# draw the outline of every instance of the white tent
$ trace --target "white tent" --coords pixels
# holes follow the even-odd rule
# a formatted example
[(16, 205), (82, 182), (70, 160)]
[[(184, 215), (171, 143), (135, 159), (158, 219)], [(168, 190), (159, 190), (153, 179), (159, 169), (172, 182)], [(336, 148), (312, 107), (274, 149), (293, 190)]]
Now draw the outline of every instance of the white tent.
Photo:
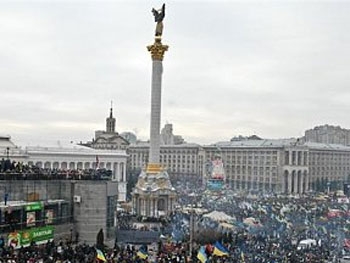
[(204, 215), (203, 216), (203, 217), (208, 218), (214, 221), (223, 223), (221, 222), (229, 223), (235, 221), (235, 218), (228, 215), (223, 212), (215, 211), (212, 212)]

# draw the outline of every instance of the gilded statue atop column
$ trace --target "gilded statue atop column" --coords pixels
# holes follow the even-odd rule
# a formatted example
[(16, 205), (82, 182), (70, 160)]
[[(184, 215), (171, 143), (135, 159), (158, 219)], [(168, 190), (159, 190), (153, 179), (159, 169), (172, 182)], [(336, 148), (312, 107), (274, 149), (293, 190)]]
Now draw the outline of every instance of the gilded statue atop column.
[(153, 8), (152, 11), (153, 14), (155, 19), (155, 22), (157, 22), (155, 31), (155, 35), (156, 37), (160, 37), (162, 36), (163, 28), (163, 22), (162, 22), (165, 16), (165, 4), (163, 4), (161, 9), (159, 10), (157, 10)]
[(164, 52), (168, 50), (168, 46), (161, 43), (161, 39), (163, 30), (163, 20), (165, 16), (165, 4), (163, 4), (161, 9), (157, 10), (153, 8), (152, 10), (155, 20), (155, 22), (157, 22), (156, 26), (155, 35), (155, 41), (153, 45), (147, 46), (148, 51), (150, 51), (152, 56), (152, 59), (155, 60), (161, 61), (163, 60)]

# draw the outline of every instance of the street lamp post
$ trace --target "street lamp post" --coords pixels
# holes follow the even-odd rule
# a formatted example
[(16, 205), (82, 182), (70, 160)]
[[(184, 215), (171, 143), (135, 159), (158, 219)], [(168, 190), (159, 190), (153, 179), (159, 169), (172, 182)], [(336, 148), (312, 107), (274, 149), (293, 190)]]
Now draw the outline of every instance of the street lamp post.
[(327, 193), (329, 196), (330, 190), (330, 182), (327, 182)]
[(190, 219), (190, 224), (189, 228), (190, 232), (190, 252), (189, 250), (190, 257), (192, 256), (193, 246), (193, 220), (194, 222), (193, 217), (193, 203), (191, 203)]
[(189, 253), (191, 258), (192, 256), (193, 248), (194, 230), (194, 203), (196, 195), (195, 193), (191, 193), (189, 196), (191, 197), (191, 202), (190, 219), (190, 224), (189, 228), (190, 232), (190, 250)]

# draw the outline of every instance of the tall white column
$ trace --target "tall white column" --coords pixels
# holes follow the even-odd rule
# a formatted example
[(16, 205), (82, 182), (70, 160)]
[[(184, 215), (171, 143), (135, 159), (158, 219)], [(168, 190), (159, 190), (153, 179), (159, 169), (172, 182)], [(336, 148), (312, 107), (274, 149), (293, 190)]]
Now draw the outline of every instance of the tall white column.
[(289, 172), (288, 175), (288, 193), (291, 193), (292, 191), (292, 178), (293, 172)]
[(163, 67), (162, 65), (162, 61), (153, 60), (152, 75), (152, 80), (151, 103), (151, 112), (150, 135), (150, 151), (149, 162), (155, 164), (159, 164), (160, 148), (160, 130), (161, 108), (161, 83)]
[(116, 174), (116, 178), (119, 183), (120, 179), (120, 174), (119, 163), (115, 163), (115, 165), (117, 168)]
[(161, 37), (156, 36), (155, 41), (153, 45), (147, 47), (151, 54), (152, 58), (152, 68), (151, 107), (150, 133), (150, 142), (149, 161), (148, 170), (150, 171), (155, 168), (160, 167), (160, 132), (161, 110), (161, 94), (162, 78), (163, 68), (162, 61), (164, 56), (164, 52), (168, 50), (168, 46), (161, 43)]
[(309, 191), (309, 178), (310, 174), (307, 172), (305, 172), (306, 176), (306, 180), (304, 181), (306, 181), (305, 186), (305, 191)]
[(293, 165), (292, 160), (292, 152), (294, 151), (290, 150), (289, 151), (289, 165)]
[(294, 193), (297, 193), (298, 191), (298, 171), (295, 171), (294, 174)]
[(117, 180), (119, 183), (122, 179), (122, 174), (121, 176), (122, 171), (121, 164), (119, 161), (117, 164), (118, 169), (117, 167), (118, 174), (117, 172)]
[(123, 182), (126, 182), (126, 163), (125, 162), (121, 163), (123, 164), (123, 173), (122, 178)]
[(302, 150), (301, 155), (301, 164), (299, 165), (304, 166), (304, 153)]

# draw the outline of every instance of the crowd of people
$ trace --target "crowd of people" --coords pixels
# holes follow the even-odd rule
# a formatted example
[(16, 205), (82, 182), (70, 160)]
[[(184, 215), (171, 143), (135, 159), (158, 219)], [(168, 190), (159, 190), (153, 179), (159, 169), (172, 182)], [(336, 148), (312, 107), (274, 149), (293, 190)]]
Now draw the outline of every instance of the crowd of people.
[(98, 180), (111, 179), (112, 171), (108, 169), (103, 168), (93, 169), (73, 169), (43, 168), (33, 165), (26, 164), (22, 162), (11, 161), (10, 159), (5, 159), (3, 158), (0, 162), (0, 180), (65, 180), (63, 179), (72, 180)]
[[(172, 230), (169, 241), (165, 241), (158, 251), (157, 256), (152, 258), (152, 262), (184, 262), (188, 261), (199, 262), (197, 255), (201, 247), (205, 247), (207, 262), (270, 263), (328, 262), (340, 262), (345, 257), (350, 255), (350, 213), (349, 199), (344, 196), (339, 196), (335, 193), (328, 195), (324, 193), (310, 193), (299, 196), (268, 194), (257, 196), (252, 196), (248, 194), (237, 195), (231, 191), (213, 192), (204, 191), (204, 186), (198, 182), (191, 182), (187, 181), (181, 182), (175, 182), (179, 195), (179, 208), (173, 213), (169, 219)], [(232, 219), (220, 221), (208, 221), (205, 215), (213, 211), (223, 212)], [(223, 256), (218, 256), (212, 253), (215, 241), (221, 242), (228, 252)], [(191, 230), (193, 243), (189, 245)], [(212, 231), (222, 232), (215, 236)], [(194, 223), (191, 223), (191, 217), (194, 217)], [(309, 242), (305, 247), (303, 241)], [(192, 254), (189, 247), (193, 247)]]
[[(182, 241), (168, 237), (160, 242), (156, 248), (146, 250), (149, 256), (144, 259), (138, 256), (138, 248), (131, 246), (118, 244), (113, 248), (105, 248), (103, 251), (107, 262), (150, 262), (163, 263), (198, 262), (197, 255), (200, 248), (204, 245), (208, 262), (227, 262), (262, 263), (275, 262), (288, 263), (311, 262), (319, 263), (326, 262), (338, 262), (350, 249), (349, 221), (348, 205), (340, 203), (333, 199), (320, 201), (309, 197), (295, 199), (274, 197), (252, 200), (241, 197), (230, 198), (207, 196), (202, 199), (207, 201), (207, 209), (211, 209), (211, 205), (216, 204), (214, 208), (231, 215), (234, 219), (231, 223), (234, 227), (224, 231), (218, 240), (229, 252), (223, 256), (217, 256), (213, 254), (215, 239), (210, 242), (199, 239), (198, 232), (216, 228), (221, 222), (203, 223), (203, 215), (195, 215), (196, 233), (193, 238), (192, 253), (190, 253), (190, 246), (188, 236), (190, 230), (189, 215), (180, 209), (174, 213), (168, 223), (173, 226), (174, 232), (179, 225), (184, 233)], [(28, 247), (15, 250), (10, 247), (4, 246), (0, 247), (0, 258), (5, 262), (99, 262), (96, 257), (97, 253), (95, 247), (84, 244), (67, 244), (50, 242), (45, 245), (38, 246), (34, 244)], [(300, 240), (316, 240), (312, 245), (305, 247), (300, 247)], [(214, 199), (214, 204), (207, 199)], [(253, 219), (247, 222), (246, 218)]]
[[(240, 195), (231, 191), (213, 192), (203, 191), (205, 187), (201, 184), (191, 188), (190, 183), (185, 183), (177, 188), (179, 192), (179, 202), (182, 208), (173, 215), (173, 234), (178, 241), (188, 239), (191, 228), (189, 208), (184, 211), (183, 207), (200, 207), (200, 209), (193, 209), (195, 220), (194, 232), (195, 250), (192, 255), (195, 259), (200, 246), (207, 246), (214, 243), (216, 238), (220, 240), (229, 251), (229, 256), (220, 258), (220, 261), (233, 262), (252, 262), (256, 263), (277, 262), (339, 262), (342, 258), (350, 255), (350, 213), (349, 199), (343, 195), (320, 193), (309, 193), (305, 195), (295, 196), (268, 194), (257, 196), (252, 196), (246, 193)], [(231, 217), (231, 220), (215, 221), (208, 221), (204, 214), (213, 211), (220, 211)], [(217, 261), (217, 257), (210, 254), (210, 249), (206, 249), (209, 261)], [(304, 239), (311, 242), (309, 246), (300, 246)], [(222, 235), (213, 235), (212, 229), (222, 232)], [(207, 231), (209, 238), (202, 234)]]
[[(173, 182), (179, 193), (179, 204), (176, 209), (167, 219), (160, 222), (165, 226), (160, 228), (160, 238), (157, 244), (144, 246), (142, 255), (138, 246), (123, 244), (116, 242), (113, 248), (101, 247), (104, 259), (98, 259), (98, 252), (95, 245), (48, 242), (45, 246), (32, 244), (28, 247), (15, 250), (3, 244), (0, 247), (0, 262), (72, 262), (116, 262), (129, 263), (133, 262), (142, 263), (186, 263), (190, 262), (213, 263), (290, 263), (309, 262), (322, 263), (339, 262), (345, 256), (350, 254), (350, 221), (349, 198), (335, 194), (329, 195), (322, 193), (310, 193), (306, 195), (296, 196), (269, 194), (257, 196), (252, 196), (246, 193), (241, 195), (228, 190), (212, 192), (206, 190), (203, 183), (188, 180), (181, 182)], [(119, 229), (128, 229), (133, 228), (131, 222), (134, 218), (126, 212), (119, 222)], [(207, 213), (217, 211), (225, 214), (228, 218), (221, 220), (208, 219)], [(225, 254), (219, 255), (214, 253), (217, 241), (225, 248)], [(205, 248), (205, 261), (198, 256), (202, 248)], [(308, 241), (307, 245), (302, 245), (304, 241)]]

